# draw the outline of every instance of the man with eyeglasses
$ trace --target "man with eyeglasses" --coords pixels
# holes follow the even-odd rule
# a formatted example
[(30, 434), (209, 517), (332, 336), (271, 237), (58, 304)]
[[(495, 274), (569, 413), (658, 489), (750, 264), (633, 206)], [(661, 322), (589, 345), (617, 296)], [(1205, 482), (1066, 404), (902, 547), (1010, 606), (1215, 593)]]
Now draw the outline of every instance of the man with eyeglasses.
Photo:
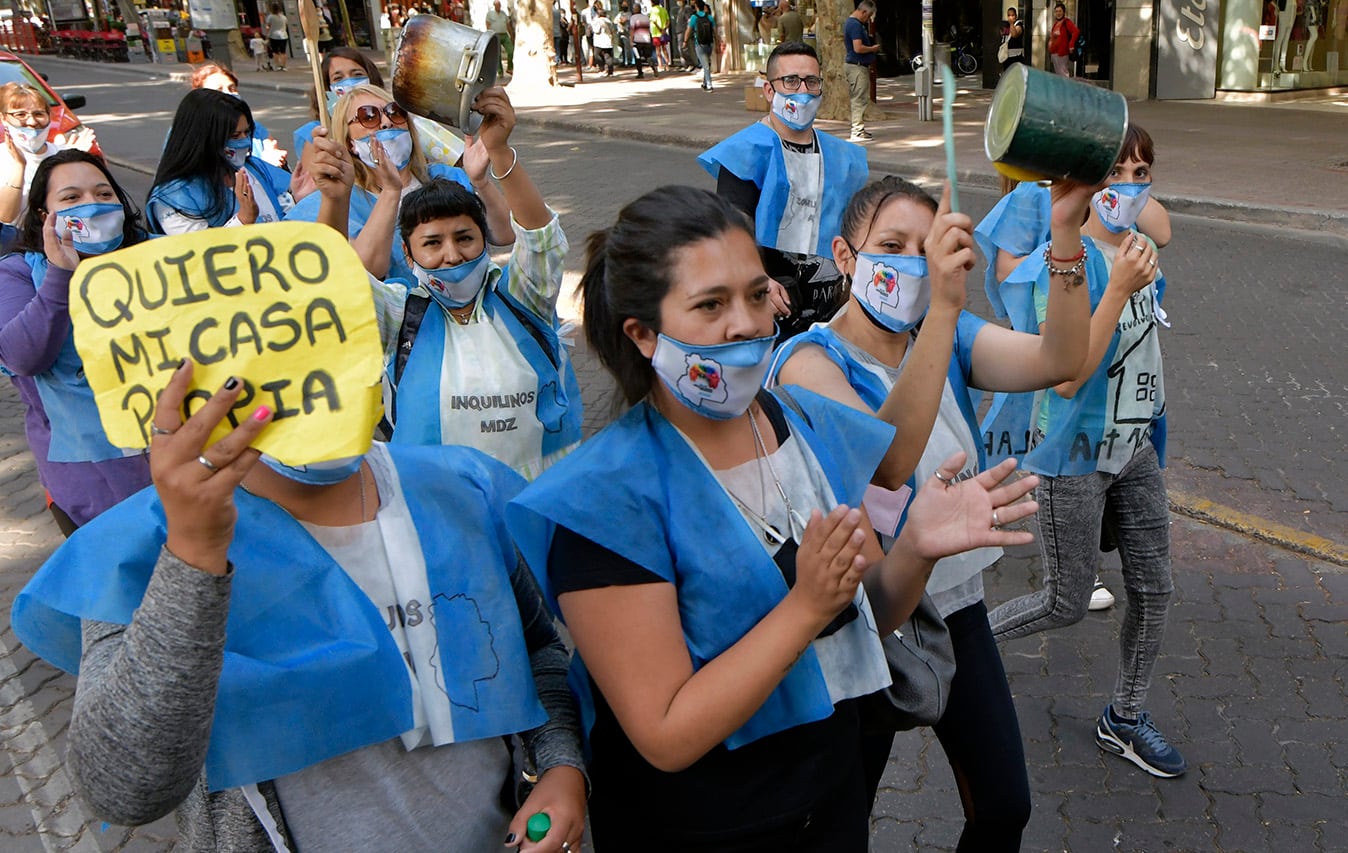
[(779, 44), (768, 57), (763, 96), (771, 104), (769, 115), (702, 153), (698, 161), (717, 181), (717, 192), (752, 218), (768, 272), (776, 282), (771, 295), (777, 310), (782, 340), (807, 329), (812, 323), (827, 321), (846, 300), (847, 288), (832, 258), (831, 241), (841, 230), (842, 215), (851, 196), (867, 182), (868, 170), (864, 148), (815, 130), (813, 125), (822, 92), (820, 64), (815, 49), (799, 41)]

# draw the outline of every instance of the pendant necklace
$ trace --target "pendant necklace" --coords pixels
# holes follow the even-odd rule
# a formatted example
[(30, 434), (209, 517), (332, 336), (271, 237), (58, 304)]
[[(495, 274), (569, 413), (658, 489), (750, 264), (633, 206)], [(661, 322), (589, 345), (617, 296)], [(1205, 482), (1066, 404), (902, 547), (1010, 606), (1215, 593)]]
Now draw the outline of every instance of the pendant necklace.
[(788, 521), (788, 530), (785, 534), (766, 518), (767, 500), (765, 490), (761, 491), (762, 498), (761, 503), (764, 508), (764, 514), (757, 513), (727, 487), (726, 491), (738, 506), (758, 523), (762, 530), (764, 539), (769, 545), (782, 546), (794, 533), (795, 524), (799, 523), (803, 532), (805, 526), (792, 505), (773, 467), (751, 408), (746, 412), (755, 441), (755, 457), (758, 467), (761, 486), (763, 470), (765, 466), (787, 511)]

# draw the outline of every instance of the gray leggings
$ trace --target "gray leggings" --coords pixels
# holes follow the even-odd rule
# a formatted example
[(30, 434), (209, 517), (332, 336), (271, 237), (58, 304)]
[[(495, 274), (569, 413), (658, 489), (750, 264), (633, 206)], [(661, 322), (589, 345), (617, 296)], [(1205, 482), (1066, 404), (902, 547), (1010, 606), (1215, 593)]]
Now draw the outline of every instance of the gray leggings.
[(1077, 476), (1045, 477), (1036, 492), (1044, 581), (1042, 590), (1005, 602), (988, 615), (997, 640), (1001, 641), (1073, 624), (1084, 618), (1100, 562), (1101, 528), (1118, 545), (1127, 600), (1120, 637), (1120, 661), (1113, 702), (1116, 713), (1134, 719), (1145, 701), (1163, 637), (1172, 590), (1167, 496), (1155, 449), (1148, 443), (1115, 475), (1096, 473)]

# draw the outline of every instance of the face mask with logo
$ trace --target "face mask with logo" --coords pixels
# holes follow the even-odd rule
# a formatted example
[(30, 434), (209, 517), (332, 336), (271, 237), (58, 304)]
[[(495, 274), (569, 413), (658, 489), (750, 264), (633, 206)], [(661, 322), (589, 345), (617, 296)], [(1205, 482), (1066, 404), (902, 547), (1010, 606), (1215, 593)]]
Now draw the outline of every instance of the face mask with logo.
[(285, 465), (269, 455), (263, 454), (260, 460), (275, 472), (291, 480), (310, 485), (331, 485), (343, 482), (358, 471), (363, 460), (363, 456), (348, 457), (299, 466)]
[(471, 303), (482, 288), (488, 269), (488, 254), (485, 248), (476, 260), (431, 270), (413, 262), (413, 272), (418, 281), (438, 303), (448, 308), (461, 308)]
[(679, 401), (698, 414), (717, 420), (727, 420), (744, 414), (760, 388), (770, 366), (776, 335), (774, 334), (758, 338), (709, 346), (693, 346), (661, 334), (652, 358), (652, 366), (657, 376)]
[(794, 130), (801, 131), (808, 129), (813, 123), (820, 105), (820, 95), (805, 92), (785, 93), (775, 90), (771, 106), (773, 114), (788, 127)]
[(124, 238), (125, 211), (121, 203), (87, 203), (74, 206), (55, 212), (55, 231), (62, 240), (68, 236), (77, 252), (84, 255), (97, 255), (119, 248)]
[(912, 329), (925, 315), (930, 305), (930, 280), (925, 257), (904, 255), (857, 253), (854, 272), (852, 276), (851, 291), (871, 319), (883, 328), (896, 333), (904, 333)]
[(236, 140), (232, 139), (227, 141), (223, 154), (230, 166), (236, 171), (243, 168), (252, 148), (252, 140), (248, 138)]
[(399, 171), (405, 168), (410, 160), (412, 152), (412, 139), (409, 130), (388, 127), (362, 139), (353, 139), (352, 144), (360, 160), (372, 169), (377, 165), (371, 150), (371, 140), (378, 140), (383, 147), (386, 155), (391, 158)]
[(6, 131), (19, 149), (31, 154), (35, 154), (41, 151), (46, 144), (49, 127), (35, 127), (6, 125)]
[(343, 80), (334, 82), (330, 84), (330, 92), (338, 97), (345, 95), (359, 86), (369, 84), (369, 77), (361, 76), (349, 77)]
[(1149, 199), (1151, 183), (1117, 183), (1108, 186), (1094, 195), (1092, 201), (1095, 210), (1105, 228), (1113, 233), (1120, 233), (1132, 228)]

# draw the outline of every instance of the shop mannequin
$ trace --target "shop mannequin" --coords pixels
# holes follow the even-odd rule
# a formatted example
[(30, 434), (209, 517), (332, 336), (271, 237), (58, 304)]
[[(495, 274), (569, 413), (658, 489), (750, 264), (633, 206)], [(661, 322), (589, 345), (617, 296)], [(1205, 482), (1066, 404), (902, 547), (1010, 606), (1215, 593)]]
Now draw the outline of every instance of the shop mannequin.
[(1273, 51), (1274, 62), (1273, 69), (1275, 74), (1287, 73), (1286, 59), (1290, 37), (1296, 16), (1297, 8), (1297, 0), (1280, 0), (1280, 7), (1277, 22), (1277, 35)]
[(1308, 39), (1304, 50), (1302, 70), (1308, 72), (1312, 70), (1313, 50), (1323, 23), (1321, 0), (1306, 0), (1304, 11), (1305, 19), (1305, 24), (1308, 30)]

